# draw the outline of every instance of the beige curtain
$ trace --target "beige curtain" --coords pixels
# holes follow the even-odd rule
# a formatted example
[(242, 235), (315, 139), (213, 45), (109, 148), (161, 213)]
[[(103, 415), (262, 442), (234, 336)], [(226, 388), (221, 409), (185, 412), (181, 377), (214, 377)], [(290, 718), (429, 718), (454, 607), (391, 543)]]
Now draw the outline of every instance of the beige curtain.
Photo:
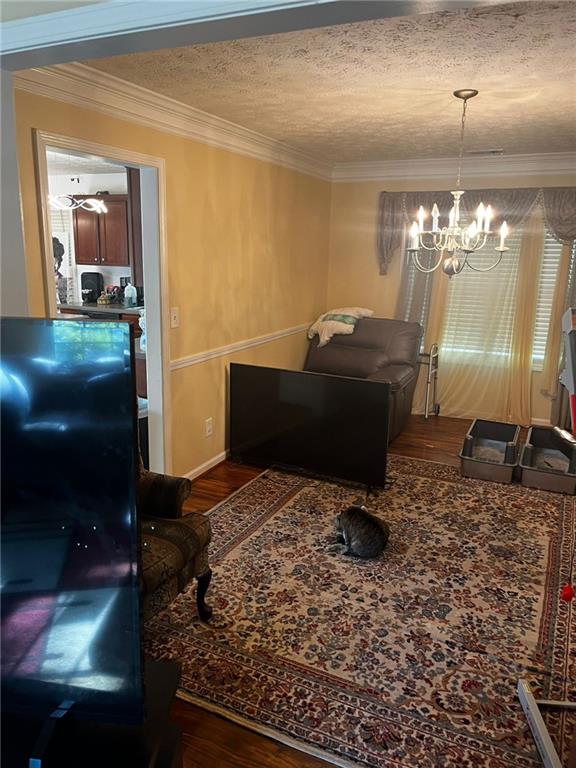
[(571, 253), (573, 242), (563, 244), (555, 288), (548, 330), (548, 338), (542, 376), (542, 393), (553, 398), (557, 396), (559, 365), (561, 353), (562, 334), (561, 329), (561, 319), (566, 307), (567, 291)]
[(511, 354), (508, 369), (506, 420), (525, 425), (531, 425), (531, 416), (532, 351), (536, 310), (538, 295), (538, 287), (545, 233), (544, 222), (541, 208), (537, 206), (524, 226), (520, 254)]
[[(466, 270), (449, 280), (440, 270), (434, 275), (430, 312), (426, 336), (426, 350), (434, 341), (440, 344), (439, 397), (442, 415), (463, 418), (486, 418), (530, 424), (532, 345), (538, 286), (535, 276), (540, 273), (540, 263), (545, 231), (541, 208), (536, 207), (525, 224), (519, 247), (511, 248), (500, 265), (490, 272), (480, 273)], [(425, 399), (426, 369), (422, 366), (415, 396), (415, 412), (423, 413)], [(476, 266), (483, 266), (482, 257), (489, 263), (493, 256), (476, 254), (475, 259)]]
[[(429, 352), (433, 343), (440, 343), (449, 281), (445, 274), (439, 269), (434, 273), (430, 300), (430, 306), (424, 342), (424, 351)], [(413, 402), (413, 412), (424, 414), (427, 378), (427, 365), (421, 365)]]

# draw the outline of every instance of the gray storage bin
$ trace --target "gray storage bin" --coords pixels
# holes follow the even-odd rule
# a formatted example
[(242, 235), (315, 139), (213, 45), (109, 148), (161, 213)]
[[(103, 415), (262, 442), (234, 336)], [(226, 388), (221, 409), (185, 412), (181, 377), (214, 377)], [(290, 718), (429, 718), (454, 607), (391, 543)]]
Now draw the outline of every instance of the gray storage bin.
[(468, 477), (506, 483), (511, 483), (518, 460), (520, 426), (501, 422), (476, 419), (472, 424), (465, 438), (461, 454), (461, 475)]
[(527, 442), (524, 446), (521, 457), (520, 463), (523, 485), (550, 491), (575, 495), (576, 489), (576, 440), (567, 432), (556, 427), (533, 427), (529, 430)]

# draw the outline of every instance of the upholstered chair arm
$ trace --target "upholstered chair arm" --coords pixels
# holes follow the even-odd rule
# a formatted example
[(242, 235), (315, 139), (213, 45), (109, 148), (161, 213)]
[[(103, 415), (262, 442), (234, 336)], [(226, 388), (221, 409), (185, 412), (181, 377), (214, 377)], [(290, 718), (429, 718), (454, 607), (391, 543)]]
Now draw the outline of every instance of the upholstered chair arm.
[(379, 369), (377, 372), (367, 377), (367, 380), (381, 382), (390, 383), (392, 391), (402, 389), (413, 381), (417, 374), (416, 368), (410, 365), (404, 364), (398, 364), (396, 365), (388, 365)]
[(172, 519), (182, 518), (182, 505), (189, 496), (191, 491), (191, 483), (189, 479), (181, 477), (176, 477), (152, 472), (142, 469), (137, 485), (137, 504), (140, 515)]

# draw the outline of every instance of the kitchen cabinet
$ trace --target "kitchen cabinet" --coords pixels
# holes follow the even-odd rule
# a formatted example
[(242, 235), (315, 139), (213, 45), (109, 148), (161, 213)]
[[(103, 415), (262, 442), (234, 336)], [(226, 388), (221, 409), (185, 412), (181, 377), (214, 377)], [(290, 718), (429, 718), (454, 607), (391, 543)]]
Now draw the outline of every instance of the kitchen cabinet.
[(107, 208), (107, 213), (97, 213), (80, 208), (73, 211), (74, 238), (76, 263), (83, 265), (129, 266), (130, 260), (131, 227), (128, 208), (128, 195), (85, 195), (75, 197), (80, 198), (96, 197), (104, 202)]

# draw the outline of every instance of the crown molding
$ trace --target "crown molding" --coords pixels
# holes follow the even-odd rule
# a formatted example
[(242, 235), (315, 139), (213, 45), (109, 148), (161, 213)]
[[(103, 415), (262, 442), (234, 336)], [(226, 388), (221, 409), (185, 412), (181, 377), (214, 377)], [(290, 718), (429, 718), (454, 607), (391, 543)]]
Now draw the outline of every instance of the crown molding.
[(246, 156), (292, 169), (327, 181), (331, 179), (332, 164), (295, 149), (261, 134), (121, 79), (79, 63), (22, 71), (13, 75), (14, 88), (102, 113), (109, 116), (180, 136)]
[[(465, 157), (463, 165), (463, 175), (470, 178), (526, 177), (544, 175), (565, 176), (573, 181), (576, 176), (576, 152), (559, 153), (505, 155), (490, 157)], [(332, 168), (332, 181), (339, 182), (410, 180), (436, 179), (453, 182), (456, 174), (457, 158), (435, 158), (431, 159), (420, 159), (347, 163), (337, 163)]]
[[(457, 158), (443, 158), (341, 163), (333, 164), (261, 134), (116, 77), (78, 63), (22, 71), (13, 75), (14, 88), (102, 113), (112, 117), (183, 137), (266, 162), (279, 165), (327, 181), (340, 182), (434, 180), (449, 182), (455, 178)], [(464, 158), (464, 172), (468, 178), (531, 177), (545, 175), (564, 177), (573, 185), (576, 175), (576, 152), (561, 153), (509, 155)]]

